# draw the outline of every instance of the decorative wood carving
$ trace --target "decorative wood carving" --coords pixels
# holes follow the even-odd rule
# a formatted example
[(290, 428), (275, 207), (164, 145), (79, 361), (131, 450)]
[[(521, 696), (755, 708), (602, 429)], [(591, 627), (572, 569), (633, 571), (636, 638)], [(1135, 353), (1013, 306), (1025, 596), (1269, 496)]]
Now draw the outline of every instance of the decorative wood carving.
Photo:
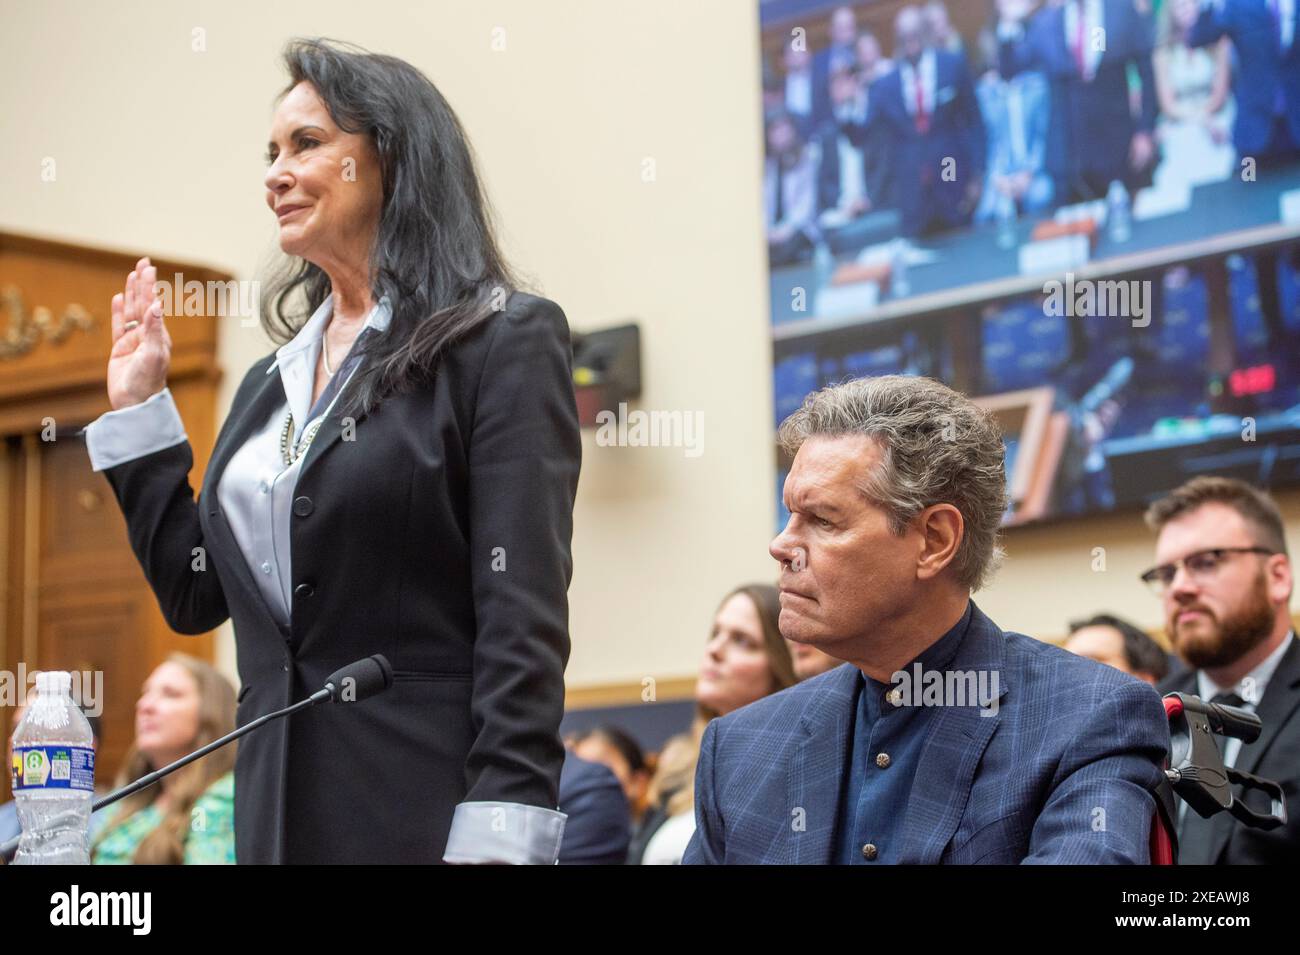
[(54, 345), (61, 344), (74, 330), (90, 331), (95, 327), (96, 319), (85, 307), (77, 303), (65, 304), (57, 321), (49, 307), (39, 304), (28, 313), (22, 291), (15, 285), (7, 285), (0, 289), (0, 328), (4, 329), (0, 337), (0, 360), (9, 360), (17, 358), (32, 350), (42, 339)]

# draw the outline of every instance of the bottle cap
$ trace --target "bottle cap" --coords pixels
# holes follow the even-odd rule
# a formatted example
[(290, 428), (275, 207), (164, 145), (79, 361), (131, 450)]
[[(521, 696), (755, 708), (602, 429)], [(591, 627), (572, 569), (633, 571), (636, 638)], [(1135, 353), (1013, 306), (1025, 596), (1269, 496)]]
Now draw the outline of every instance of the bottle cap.
[(36, 687), (39, 694), (67, 694), (71, 688), (71, 673), (66, 671), (41, 671), (36, 676)]

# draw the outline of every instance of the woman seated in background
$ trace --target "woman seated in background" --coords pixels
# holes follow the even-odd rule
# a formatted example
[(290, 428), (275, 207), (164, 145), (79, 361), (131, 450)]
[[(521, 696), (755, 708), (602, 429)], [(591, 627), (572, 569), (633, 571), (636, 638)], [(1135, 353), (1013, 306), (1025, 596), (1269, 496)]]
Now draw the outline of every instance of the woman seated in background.
[(629, 861), (634, 864), (679, 864), (695, 827), (694, 808), (694, 780), (701, 739), (709, 721), (797, 683), (789, 649), (778, 628), (780, 609), (778, 588), (768, 585), (751, 584), (737, 588), (724, 599), (715, 616), (695, 694), (698, 710), (690, 731), (669, 739), (661, 753), (648, 795), (649, 809), (632, 842)]
[[(234, 864), (235, 858), (233, 815), (233, 770), (236, 744), (230, 744), (180, 769), (108, 808), (92, 839), (92, 864)], [(235, 729), (235, 691), (228, 681), (205, 661), (175, 652), (148, 677), (136, 708), (135, 737), (115, 784), (122, 787)]]
[(787, 640), (787, 645), (791, 654), (793, 667), (797, 680), (801, 682), (840, 666), (843, 662), (810, 645)]

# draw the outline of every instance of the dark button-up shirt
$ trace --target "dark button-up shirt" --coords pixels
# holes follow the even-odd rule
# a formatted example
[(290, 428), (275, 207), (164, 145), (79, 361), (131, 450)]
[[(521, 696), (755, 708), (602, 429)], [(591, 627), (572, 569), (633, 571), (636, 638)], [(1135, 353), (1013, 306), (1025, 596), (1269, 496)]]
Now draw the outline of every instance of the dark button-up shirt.
[[(909, 705), (895, 705), (886, 698), (895, 687), (861, 675), (857, 685), (853, 725), (850, 732), (850, 751), (842, 786), (834, 857), (839, 864), (880, 865), (898, 861), (904, 816), (921, 751), (938, 714), (940, 707), (921, 705), (919, 687), (915, 687)], [(970, 602), (958, 623), (904, 668), (911, 675), (919, 662), (922, 672), (944, 670), (951, 662), (966, 633), (971, 616)]]

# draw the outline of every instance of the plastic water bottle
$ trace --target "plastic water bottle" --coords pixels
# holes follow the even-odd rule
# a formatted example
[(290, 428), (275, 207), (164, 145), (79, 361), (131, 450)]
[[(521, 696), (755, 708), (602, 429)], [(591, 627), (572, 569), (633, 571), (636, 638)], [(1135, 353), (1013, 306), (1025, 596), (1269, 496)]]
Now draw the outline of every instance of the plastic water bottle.
[(911, 288), (908, 270), (906, 242), (902, 240), (895, 240), (890, 260), (891, 269), (890, 276), (891, 284), (890, 293), (891, 297), (896, 299), (905, 297), (911, 294)]
[(997, 228), (996, 237), (996, 243), (998, 247), (1005, 250), (1015, 247), (1018, 241), (1017, 230), (1017, 212), (1015, 200), (1006, 194), (1000, 194), (997, 199), (995, 207)]
[(1127, 242), (1131, 235), (1131, 214), (1129, 193), (1121, 181), (1115, 179), (1110, 185), (1107, 196), (1108, 237), (1112, 242), (1119, 243)]
[(835, 267), (835, 258), (824, 238), (818, 238), (814, 246), (813, 263), (817, 289), (825, 288), (831, 280)]
[(13, 736), (13, 787), (22, 833), (14, 864), (42, 865), (89, 864), (88, 835), (93, 798), (94, 776), (93, 735), (89, 723), (71, 697), (71, 673), (58, 671), (46, 671), (36, 674), (36, 694)]

